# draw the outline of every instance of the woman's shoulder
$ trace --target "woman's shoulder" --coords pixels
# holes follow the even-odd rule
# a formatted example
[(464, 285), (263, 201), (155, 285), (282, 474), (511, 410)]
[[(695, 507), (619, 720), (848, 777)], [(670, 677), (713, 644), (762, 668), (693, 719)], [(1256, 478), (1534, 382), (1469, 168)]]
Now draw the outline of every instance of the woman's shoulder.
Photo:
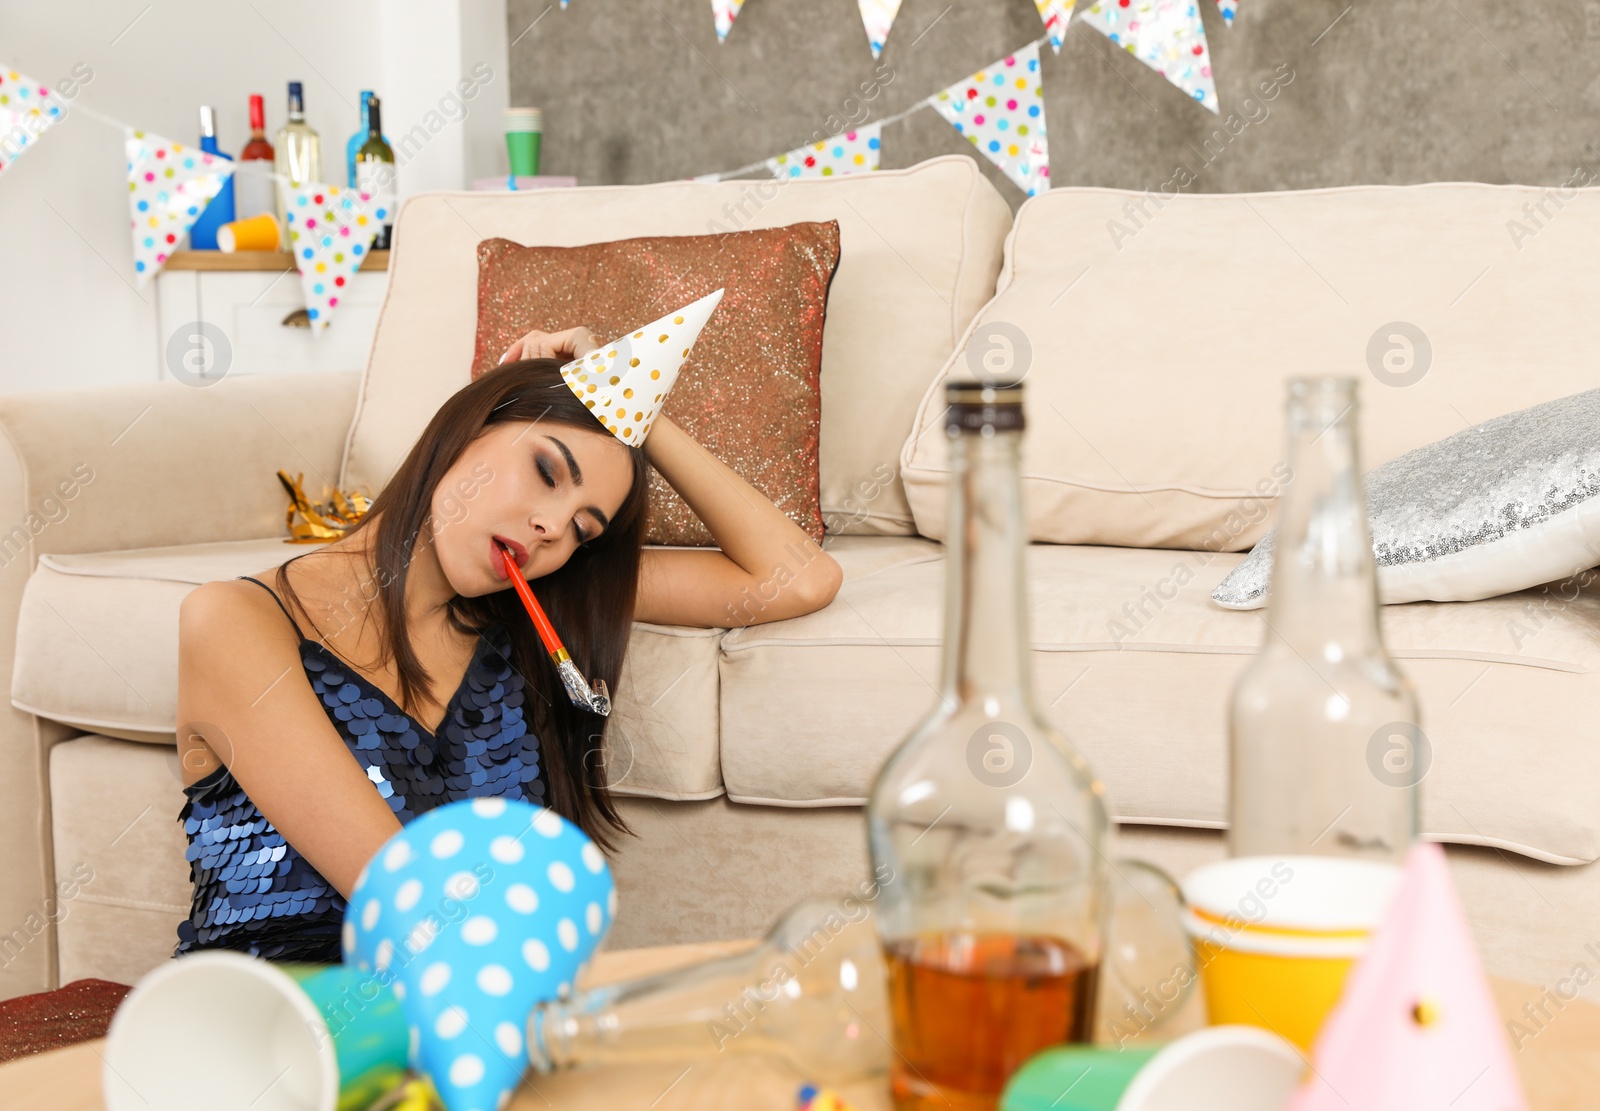
[[(285, 639), (296, 645), (301, 638), (272, 592), (242, 578), (204, 582), (186, 595), (180, 604), (179, 622), (181, 642), (208, 644), (224, 651), (236, 651), (241, 642), (270, 643)], [(269, 571), (251, 576), (271, 588), (273, 574)]]

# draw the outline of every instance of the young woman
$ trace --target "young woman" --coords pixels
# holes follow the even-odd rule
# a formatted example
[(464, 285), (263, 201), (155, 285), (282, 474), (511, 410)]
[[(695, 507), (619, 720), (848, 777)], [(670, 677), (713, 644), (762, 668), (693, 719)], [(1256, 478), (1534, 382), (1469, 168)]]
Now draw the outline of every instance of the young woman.
[[(606, 789), (601, 747), (607, 720), (572, 705), (505, 572), (499, 549), (510, 549), (584, 676), (616, 692), (632, 621), (710, 627), (727, 626), (743, 591), (782, 582), (776, 597), (742, 624), (810, 613), (831, 601), (842, 578), (837, 564), (761, 494), (661, 415), (640, 449), (607, 431), (563, 379), (560, 365), (597, 347), (585, 328), (556, 333), (532, 333), (509, 349), (501, 366), (458, 392), (441, 407), (364, 519), (343, 538), (254, 576), (203, 584), (184, 599), (180, 612), (179, 752), (188, 800), (182, 811), (196, 893), (175, 954), (211, 947), (242, 949), (270, 959), (337, 961), (344, 904), (362, 867), (404, 822), (446, 801), (494, 795), (549, 805), (607, 848), (624, 828)], [(704, 521), (721, 550), (643, 549), (648, 461)], [(788, 568), (788, 544), (813, 555), (803, 568)]]

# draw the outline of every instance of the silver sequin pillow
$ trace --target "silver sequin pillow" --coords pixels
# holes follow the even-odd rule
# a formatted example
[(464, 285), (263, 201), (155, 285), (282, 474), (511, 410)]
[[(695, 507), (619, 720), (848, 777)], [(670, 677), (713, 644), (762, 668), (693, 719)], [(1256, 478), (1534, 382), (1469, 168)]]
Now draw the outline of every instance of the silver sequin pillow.
[[(1393, 459), (1366, 475), (1365, 488), (1381, 602), (1476, 600), (1571, 577), (1600, 563), (1600, 388), (1501, 416)], [(1268, 600), (1275, 534), (1269, 532), (1211, 594), (1215, 603), (1230, 609), (1260, 609)]]

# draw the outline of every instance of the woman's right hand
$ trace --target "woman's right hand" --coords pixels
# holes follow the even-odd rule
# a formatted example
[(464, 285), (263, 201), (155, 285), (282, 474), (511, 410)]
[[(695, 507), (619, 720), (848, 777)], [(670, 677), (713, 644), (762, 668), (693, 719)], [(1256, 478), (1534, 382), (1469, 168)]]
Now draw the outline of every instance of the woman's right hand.
[(579, 358), (601, 346), (586, 327), (579, 326), (574, 328), (552, 333), (535, 330), (513, 343), (500, 358), (499, 363), (520, 359), (547, 358)]

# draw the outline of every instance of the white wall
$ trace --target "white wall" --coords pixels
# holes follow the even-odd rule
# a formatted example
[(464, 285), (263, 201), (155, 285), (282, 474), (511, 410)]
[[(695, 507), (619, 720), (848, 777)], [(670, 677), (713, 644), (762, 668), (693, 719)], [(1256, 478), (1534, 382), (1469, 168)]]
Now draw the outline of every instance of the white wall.
[[(337, 185), (344, 182), (344, 145), (359, 123), (359, 90), (371, 87), (385, 100), (384, 132), (393, 140), (421, 123), (429, 136), (399, 168), (401, 197), (423, 189), (466, 188), (473, 177), (504, 173), (504, 150), (483, 138), (497, 135), (508, 86), (504, 0), (282, 0), (248, 3), (231, 0), (80, 0), (69, 5), (0, 0), (0, 63), (52, 86), (81, 65), (93, 74), (74, 94), (66, 120), (50, 130), (0, 176), (0, 392), (33, 391), (155, 379), (162, 336), (157, 336), (153, 288), (137, 289), (133, 278), (121, 130), (70, 109), (77, 104), (180, 141), (197, 140), (199, 104), (217, 107), (222, 149), (235, 155), (248, 134), (248, 94), (265, 95), (269, 137), (284, 120), (288, 79), (304, 82), (308, 121), (322, 136), (324, 174)], [(474, 86), (471, 100), (462, 99), (456, 84), (465, 78)]]

